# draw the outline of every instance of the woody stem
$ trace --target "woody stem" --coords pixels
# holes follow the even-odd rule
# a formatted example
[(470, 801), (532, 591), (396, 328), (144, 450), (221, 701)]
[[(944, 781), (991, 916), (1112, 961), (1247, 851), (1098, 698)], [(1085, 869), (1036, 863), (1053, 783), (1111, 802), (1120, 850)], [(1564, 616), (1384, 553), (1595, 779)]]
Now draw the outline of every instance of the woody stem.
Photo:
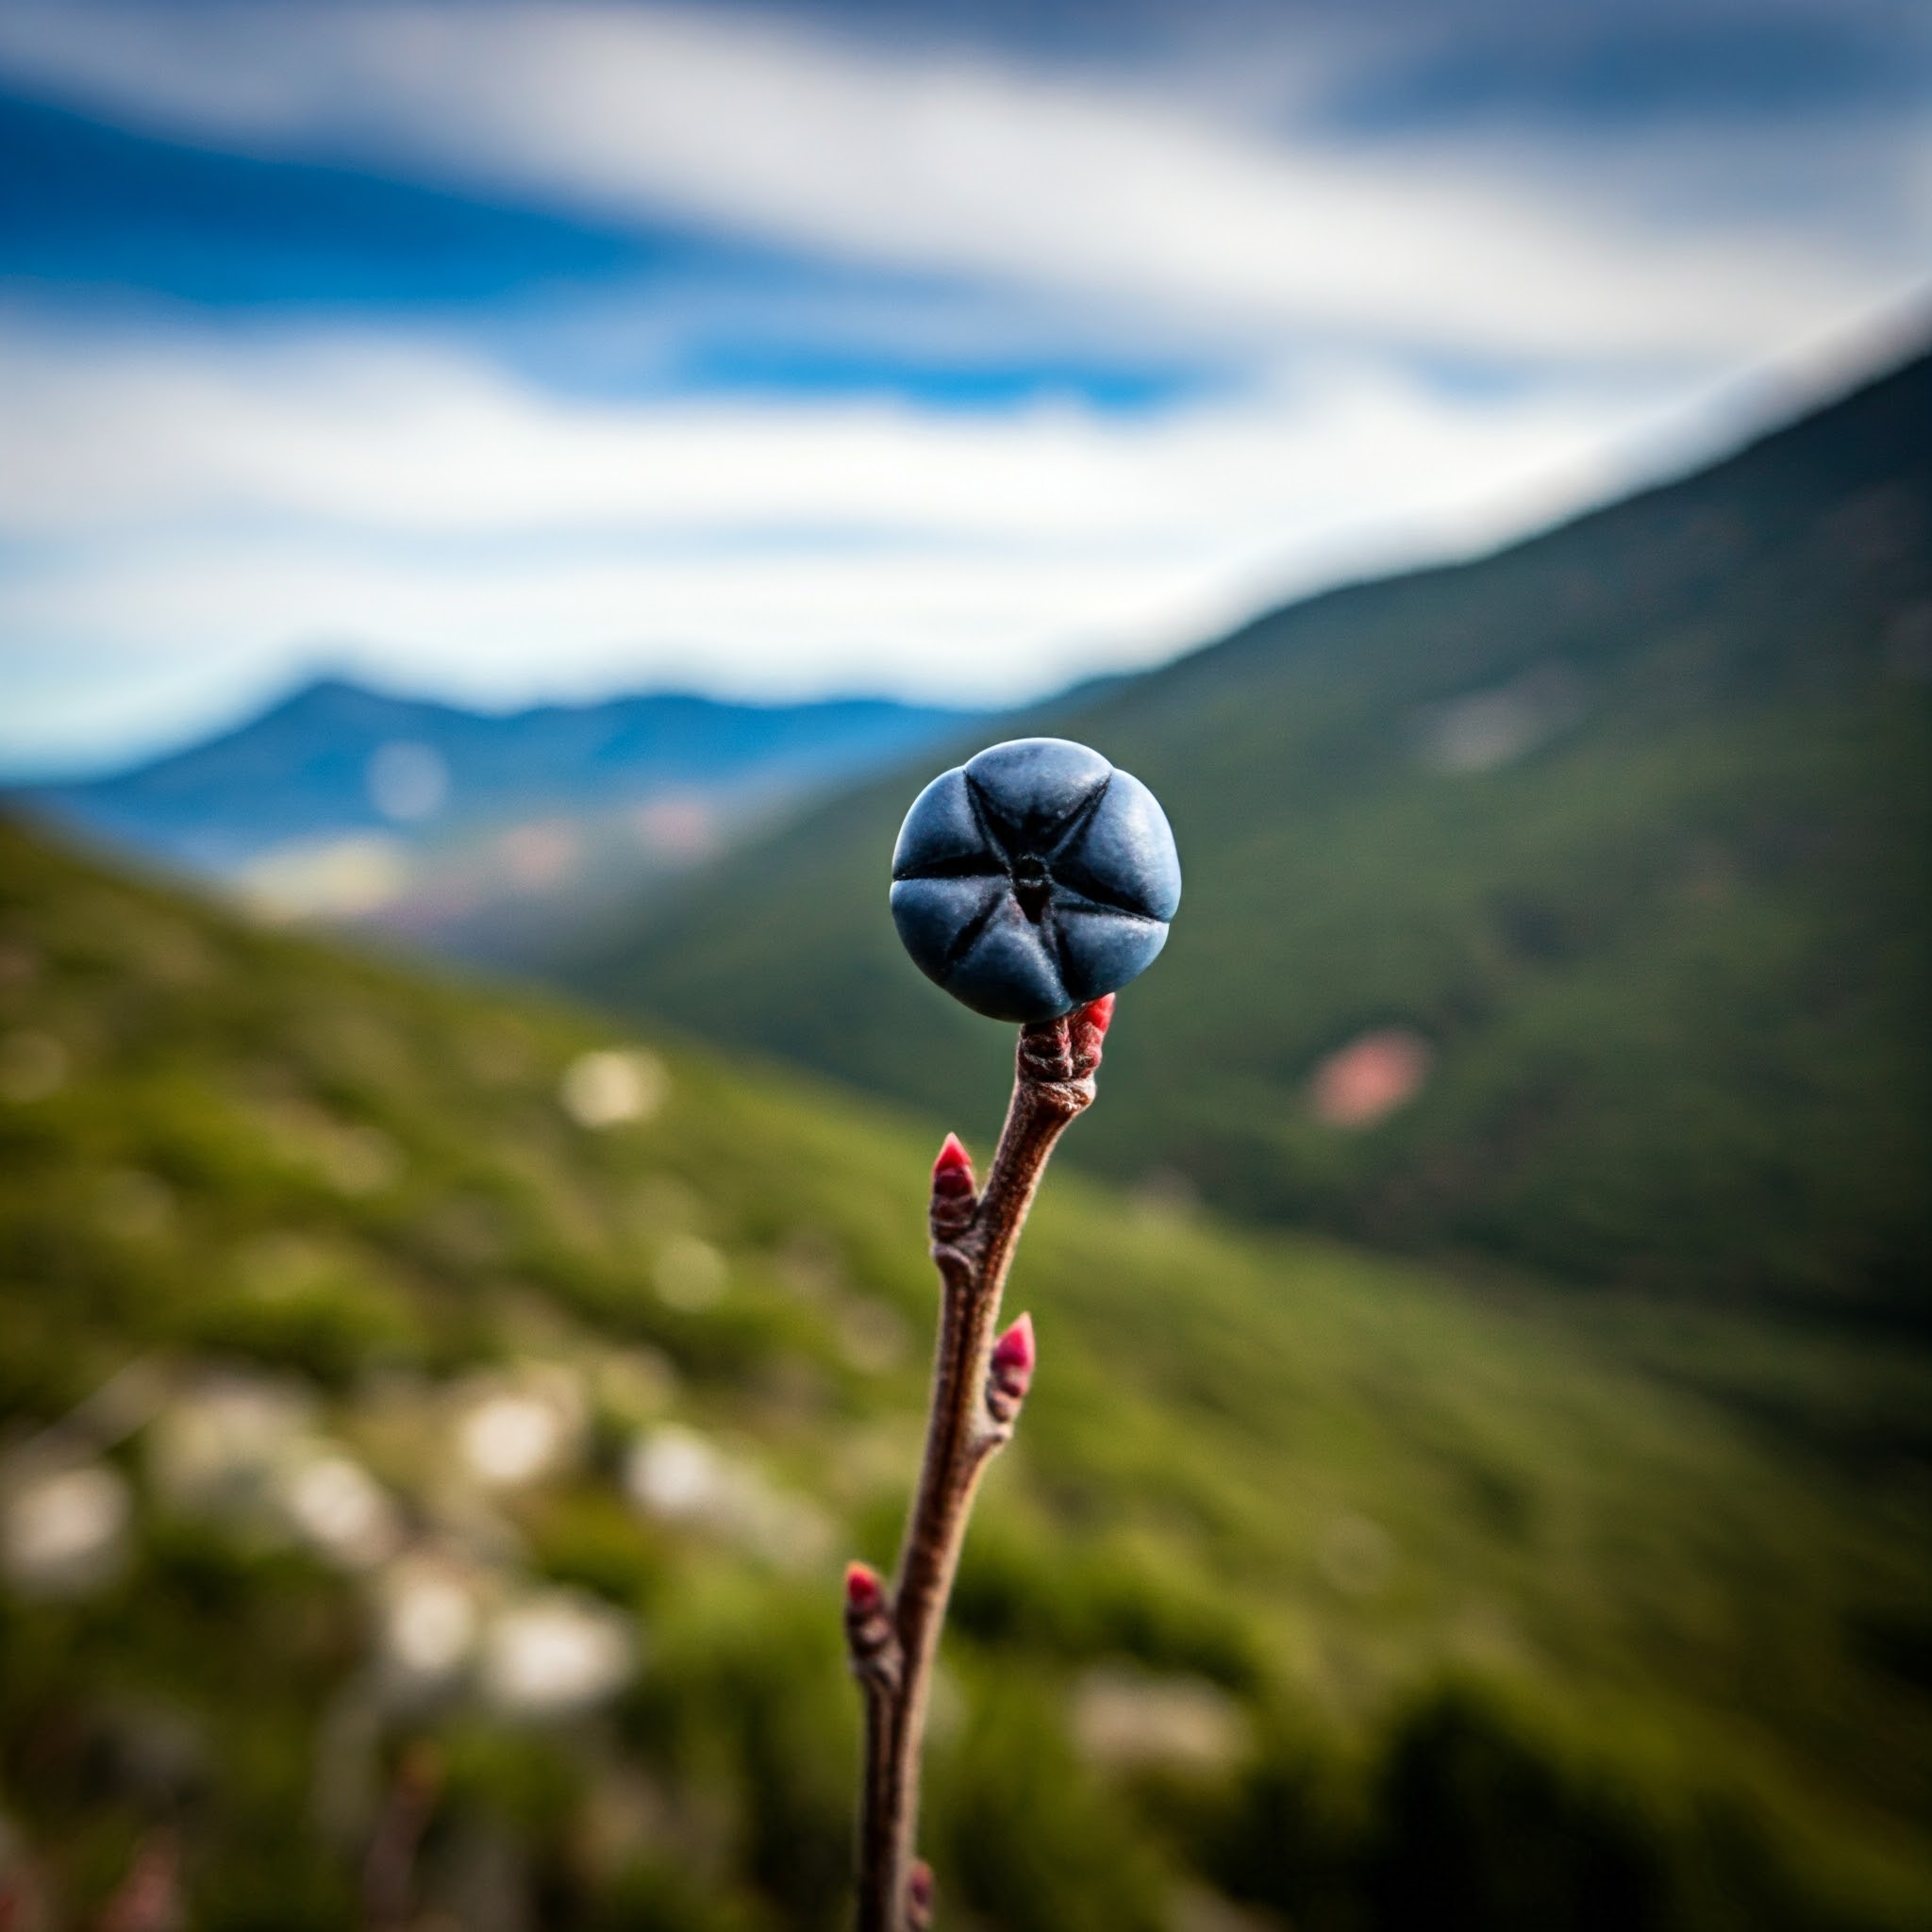
[(977, 1485), (990, 1457), (1010, 1439), (1014, 1400), (991, 1408), (988, 1392), (1001, 1298), (1015, 1247), (1052, 1149), (1063, 1129), (1094, 1098), (1093, 1072), (1112, 1004), (1110, 1000), (1065, 1019), (1024, 1027), (1019, 1038), (1015, 1087), (984, 1192), (948, 1202), (936, 1174), (932, 1253), (941, 1279), (942, 1295), (925, 1449), (891, 1600), (891, 1668), (867, 1668), (855, 1659), (867, 1703), (866, 1755), (859, 1838), (858, 1932), (911, 1932), (913, 1908), (908, 1890), (915, 1845), (922, 1752), (933, 1661)]

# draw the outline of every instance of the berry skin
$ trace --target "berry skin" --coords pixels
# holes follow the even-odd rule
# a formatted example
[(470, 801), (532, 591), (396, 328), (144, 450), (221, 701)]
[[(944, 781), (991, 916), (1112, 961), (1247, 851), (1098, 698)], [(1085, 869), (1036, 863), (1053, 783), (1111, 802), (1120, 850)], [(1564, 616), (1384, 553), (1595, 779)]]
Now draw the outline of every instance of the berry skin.
[(1063, 740), (1035, 737), (996, 744), (937, 778), (917, 797), (901, 829), (892, 860), (891, 912), (902, 941), (921, 971), (974, 1010), (992, 1019), (1029, 1024), (1057, 1019), (1124, 986), (1149, 965), (1164, 945), (1182, 889), (1172, 829), (1148, 788), (1087, 747)]

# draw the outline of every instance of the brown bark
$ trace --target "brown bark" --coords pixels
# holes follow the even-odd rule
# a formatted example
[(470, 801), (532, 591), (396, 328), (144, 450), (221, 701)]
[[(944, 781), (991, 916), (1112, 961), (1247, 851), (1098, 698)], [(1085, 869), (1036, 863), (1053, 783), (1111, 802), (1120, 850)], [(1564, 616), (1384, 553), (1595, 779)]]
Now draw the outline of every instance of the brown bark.
[(932, 1253), (941, 1281), (941, 1303), (924, 1457), (891, 1591), (861, 1565), (847, 1573), (846, 1626), (853, 1665), (866, 1698), (865, 1764), (858, 1840), (858, 1932), (917, 1932), (931, 1922), (931, 1871), (914, 1858), (923, 1744), (932, 1666), (976, 1487), (990, 1458), (1008, 1441), (1032, 1367), (1030, 1324), (1017, 1324), (995, 1357), (995, 1328), (1012, 1255), (1054, 1144), (1067, 1124), (1090, 1105), (1113, 1000), (1110, 996), (1064, 1019), (1025, 1027), (1020, 1033), (1013, 1096), (984, 1190), (976, 1194), (963, 1151), (950, 1137), (935, 1169), (931, 1210)]

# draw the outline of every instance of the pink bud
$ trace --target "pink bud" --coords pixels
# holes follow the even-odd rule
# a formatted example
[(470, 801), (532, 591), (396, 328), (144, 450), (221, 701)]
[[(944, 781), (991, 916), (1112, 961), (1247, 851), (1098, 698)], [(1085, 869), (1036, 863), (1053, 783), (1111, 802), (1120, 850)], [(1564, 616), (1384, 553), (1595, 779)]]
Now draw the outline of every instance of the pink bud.
[(895, 1688), (900, 1676), (899, 1648), (891, 1610), (881, 1577), (869, 1565), (855, 1561), (847, 1565), (844, 1587), (844, 1628), (848, 1651), (855, 1673), (870, 1691)]
[(1113, 1018), (1116, 995), (1109, 993), (1075, 1010), (1066, 1024), (1067, 1052), (1074, 1078), (1090, 1078), (1101, 1063), (1103, 1042)]
[(1034, 1333), (1029, 1314), (1024, 1314), (998, 1338), (992, 1352), (985, 1393), (986, 1407), (997, 1424), (1008, 1425), (1013, 1422), (1029, 1389), (1037, 1358)]
[(935, 1243), (945, 1246), (957, 1242), (970, 1225), (977, 1208), (975, 1182), (970, 1158), (956, 1135), (948, 1133), (934, 1164), (929, 1208), (929, 1225)]
[(881, 1608), (884, 1599), (883, 1584), (876, 1572), (862, 1562), (854, 1561), (847, 1565), (844, 1586), (846, 1608), (849, 1615), (863, 1618)]
[(923, 1860), (917, 1860), (908, 1869), (907, 1883), (908, 1920), (912, 1932), (925, 1932), (930, 1925), (935, 1895), (935, 1882), (930, 1865)]
[(972, 1193), (974, 1186), (974, 1177), (969, 1155), (955, 1134), (948, 1133), (933, 1167), (932, 1184), (935, 1194), (958, 1195)]
[(165, 1932), (181, 1923), (181, 1909), (178, 1847), (173, 1834), (161, 1827), (149, 1835), (137, 1850), (131, 1867), (122, 1885), (106, 1905), (99, 1923), (104, 1932)]
[(1035, 1335), (1029, 1313), (1024, 1313), (998, 1338), (991, 1359), (996, 1370), (1030, 1376), (1037, 1360)]

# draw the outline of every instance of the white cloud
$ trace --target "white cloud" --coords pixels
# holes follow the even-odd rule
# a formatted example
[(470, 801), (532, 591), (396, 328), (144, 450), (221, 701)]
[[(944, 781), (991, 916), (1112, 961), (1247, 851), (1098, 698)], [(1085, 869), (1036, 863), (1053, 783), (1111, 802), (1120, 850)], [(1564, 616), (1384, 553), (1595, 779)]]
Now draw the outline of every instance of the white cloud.
[(753, 694), (866, 688), (983, 700), (1030, 697), (1077, 675), (1160, 658), (1274, 592), (1363, 566), (1477, 541), (1608, 490), (1629, 398), (1616, 391), (1526, 392), (1514, 402), (1456, 400), (1369, 362), (1333, 362), (1277, 391), (1124, 418), (1059, 405), (974, 416), (858, 400), (586, 405), (517, 385), (475, 358), (342, 337), (245, 347), (219, 340), (55, 339), (0, 328), (0, 536), (12, 558), (0, 579), (0, 630), (12, 694), (3, 752), (50, 751), (67, 730), (112, 733), (117, 689), (128, 729), (150, 729), (314, 658), (320, 641), (375, 675), (499, 701), (669, 679)]
[(1840, 242), (1824, 224), (1782, 227), (1762, 218), (1656, 221), (1654, 180), (1620, 201), (1615, 169), (1558, 184), (1520, 151), (1385, 152), (1250, 126), (1144, 92), (929, 53), (880, 52), (755, 17), (575, 4), (244, 6), (223, 0), (161, 8), (112, 0), (42, 0), (0, 10), (0, 72), (148, 124), (270, 151), (328, 152), (625, 215), (675, 215), (841, 258), (965, 274), (1265, 329), (1292, 325), (1491, 352), (1566, 358), (1723, 358), (1761, 352), (1901, 289), (1922, 272), (1917, 254)]
[[(0, 0), (0, 77), (130, 123), (258, 153), (315, 155), (632, 220), (672, 216), (827, 259), (940, 274), (910, 295), (922, 328), (1034, 348), (1055, 340), (1135, 354), (1178, 340), (1292, 378), (1132, 416), (1060, 405), (966, 415), (880, 399), (588, 401), (558, 396), (424, 337), (50, 334), (0, 313), (0, 759), (127, 750), (196, 728), (323, 655), (383, 680), (501, 703), (668, 680), (765, 695), (864, 688), (988, 700), (1034, 696), (1074, 675), (1157, 660), (1275, 596), (1362, 569), (1466, 549), (1599, 496), (1723, 433), (1705, 378), (1823, 330), (1919, 270), (1896, 236), (1801, 219), (1672, 205), (1680, 150), (1595, 171), (1497, 141), (1385, 150), (1295, 131), (1291, 90), (1270, 89), (1274, 125), (1188, 97), (907, 48), (883, 52), (746, 14), (573, 4), (132, 5), (121, 0)], [(1391, 344), (1539, 358), (1548, 379), (1512, 393), (1457, 397), (1413, 377)], [(662, 289), (561, 295), (560, 335), (704, 334)], [(907, 318), (813, 311), (808, 333), (903, 346)], [(1632, 425), (1675, 404), (1680, 441), (1640, 449)], [(813, 290), (822, 309), (848, 299), (834, 277)], [(1922, 165), (1919, 242), (1932, 223)]]
[(1367, 359), (1307, 363), (1289, 386), (1123, 417), (1056, 401), (1008, 412), (929, 411), (892, 399), (576, 401), (517, 383), (477, 357), (352, 336), (283, 342), (75, 341), (25, 331), (0, 337), (1, 420), (12, 458), (0, 474), (0, 533), (17, 540), (114, 536), (153, 540), (246, 521), (258, 530), (302, 520), (390, 539), (502, 537), (677, 541), (760, 536), (769, 548), (799, 536), (985, 545), (1042, 554), (1075, 544), (1186, 553), (1241, 531), (1326, 530), (1373, 511), (1387, 521), (1452, 510), (1600, 434), (1626, 395), (1618, 391), (1526, 391), (1515, 402), (1457, 400)]

